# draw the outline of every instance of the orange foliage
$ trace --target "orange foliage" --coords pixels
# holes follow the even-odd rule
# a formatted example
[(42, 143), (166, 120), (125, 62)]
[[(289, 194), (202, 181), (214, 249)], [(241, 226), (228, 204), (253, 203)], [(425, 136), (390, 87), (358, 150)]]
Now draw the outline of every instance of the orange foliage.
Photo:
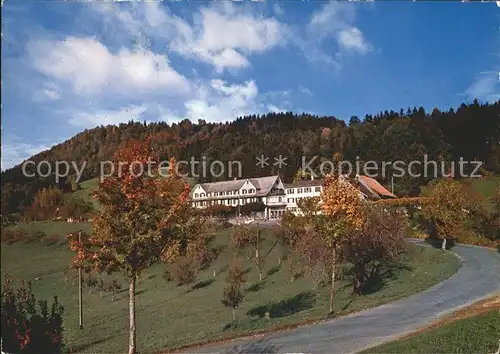
[(355, 229), (362, 229), (364, 222), (364, 214), (363, 201), (360, 197), (358, 190), (353, 187), (350, 183), (334, 175), (328, 175), (325, 180), (325, 186), (321, 195), (322, 204), (321, 207), (323, 212), (334, 219), (343, 219), (351, 227)]
[(452, 179), (442, 179), (431, 190), (429, 197), (422, 206), (422, 214), (424, 218), (431, 222), (434, 227), (438, 237), (442, 238), (451, 237), (456, 237), (463, 233), (467, 221), (469, 217), (469, 213), (477, 206), (474, 205), (475, 199), (470, 194), (468, 190), (459, 182)]

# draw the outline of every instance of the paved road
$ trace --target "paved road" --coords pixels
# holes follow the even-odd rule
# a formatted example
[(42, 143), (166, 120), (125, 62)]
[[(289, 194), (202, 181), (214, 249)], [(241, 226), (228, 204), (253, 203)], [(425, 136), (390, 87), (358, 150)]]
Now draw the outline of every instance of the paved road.
[(259, 338), (236, 340), (225, 344), (188, 350), (189, 352), (208, 353), (354, 353), (378, 343), (393, 339), (398, 336), (415, 330), (434, 321), (444, 314), (471, 303), (492, 293), (500, 290), (500, 254), (492, 250), (471, 246), (457, 245), (452, 250), (463, 260), (463, 264), (457, 273), (448, 279), (418, 294), (372, 309), (337, 319)]

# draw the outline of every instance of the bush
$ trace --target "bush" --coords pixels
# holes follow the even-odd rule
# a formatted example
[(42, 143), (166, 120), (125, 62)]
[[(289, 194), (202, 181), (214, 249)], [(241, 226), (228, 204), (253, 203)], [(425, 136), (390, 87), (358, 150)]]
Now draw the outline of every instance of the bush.
[(457, 243), (461, 243), (479, 246), (487, 247), (496, 248), (500, 246), (500, 240), (492, 240), (473, 231), (462, 232), (457, 238), (456, 241)]
[(354, 232), (346, 241), (343, 246), (342, 252), (346, 260), (353, 265), (353, 293), (358, 294), (365, 292), (369, 284), (379, 280), (382, 274), (384, 266), (398, 257), (406, 248), (405, 234), (407, 229), (407, 224), (406, 217), (401, 213), (396, 210), (388, 210), (381, 207), (374, 206), (367, 209), (367, 218), (362, 230), (359, 232)]
[(47, 301), (38, 301), (38, 307), (36, 306), (37, 302), (31, 288), (31, 284), (22, 282), (19, 288), (14, 289), (12, 280), (6, 275), (1, 295), (1, 324), (2, 352), (13, 353), (60, 353), (63, 346), (63, 336), (62, 317), (64, 309), (59, 303), (57, 297), (54, 297), (50, 312), (48, 306)]
[(196, 277), (196, 266), (192, 259), (184, 257), (181, 257), (173, 266), (172, 272), (172, 276), (179, 286), (184, 285), (191, 284), (195, 281)]

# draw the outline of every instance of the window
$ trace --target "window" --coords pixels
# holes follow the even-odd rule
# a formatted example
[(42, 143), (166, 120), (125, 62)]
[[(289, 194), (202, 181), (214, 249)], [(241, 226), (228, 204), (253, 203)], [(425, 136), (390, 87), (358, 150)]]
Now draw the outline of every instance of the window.
[(243, 189), (242, 192), (242, 194), (247, 194), (247, 190), (245, 189)]
[(294, 194), (294, 189), (292, 188), (293, 189), (288, 189), (288, 194)]
[(228, 195), (232, 195), (232, 191), (228, 191), (227, 194)]
[(250, 189), (249, 192), (249, 193), (253, 193), (256, 191), (254, 189)]
[(195, 198), (198, 198), (199, 196), (199, 194), (197, 193), (195, 193)]
[(312, 191), (310, 187), (306, 187), (305, 190), (306, 194), (308, 192), (311, 192)]
[(212, 195), (211, 191), (210, 193), (207, 193), (207, 197), (211, 197)]
[(220, 195), (223, 196), (225, 195), (225, 192), (220, 192)]
[(298, 188), (297, 191), (297, 193), (300, 193), (298, 194), (302, 193), (302, 188)]
[(237, 200), (235, 199), (233, 199), (233, 205), (236, 205), (237, 204)]
[(200, 197), (201, 195), (201, 197), (205, 197), (205, 193), (201, 193)]
[(279, 197), (279, 202), (282, 202), (282, 197)]
[(315, 187), (315, 192), (321, 192), (321, 187)]

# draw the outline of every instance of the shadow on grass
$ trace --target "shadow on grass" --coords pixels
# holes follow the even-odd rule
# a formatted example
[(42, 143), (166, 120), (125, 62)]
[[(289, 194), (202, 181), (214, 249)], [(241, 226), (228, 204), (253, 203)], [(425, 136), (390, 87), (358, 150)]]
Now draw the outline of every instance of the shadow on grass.
[[(434, 237), (428, 237), (424, 239), (424, 241), (427, 245), (428, 244), (437, 249), (441, 249), (442, 244), (442, 240)], [(446, 244), (446, 249), (449, 250), (453, 248), (456, 244), (456, 239), (447, 239)]]
[(353, 281), (345, 286), (353, 286), (353, 292), (363, 295), (367, 295), (375, 293), (381, 290), (387, 283), (390, 280), (396, 279), (398, 271), (411, 271), (413, 268), (403, 263), (395, 262), (388, 262), (384, 263), (381, 263), (374, 265), (365, 271), (365, 275), (358, 292), (354, 292), (354, 266), (345, 272), (345, 275), (350, 275), (353, 279)]
[(261, 281), (263, 282), (259, 282), (255, 283), (248, 287), (247, 291), (250, 292), (256, 292), (262, 289), (263, 287), (266, 283), (265, 281)]
[(279, 266), (276, 266), (270, 269), (267, 273), (268, 276), (270, 276), (278, 272), (281, 268), (280, 264)]
[(253, 316), (264, 317), (268, 311), (271, 318), (276, 318), (283, 317), (291, 315), (295, 313), (309, 309), (313, 307), (315, 300), (316, 294), (311, 291), (306, 292), (302, 292), (291, 298), (279, 301), (279, 302), (257, 307), (250, 309), (247, 313), (248, 316)]
[(279, 348), (275, 344), (271, 343), (270, 339), (265, 338), (263, 339), (255, 340), (245, 344), (235, 346), (222, 353), (227, 354), (232, 354), (261, 353), (278, 353)]
[(207, 280), (198, 282), (191, 287), (191, 291), (204, 288), (212, 284), (215, 280), (214, 279), (211, 279)]
[(68, 353), (87, 352), (89, 348), (95, 345), (97, 345), (106, 341), (112, 338), (113, 337), (107, 337), (109, 338), (96, 340), (89, 343), (73, 346), (66, 348), (68, 349)]

